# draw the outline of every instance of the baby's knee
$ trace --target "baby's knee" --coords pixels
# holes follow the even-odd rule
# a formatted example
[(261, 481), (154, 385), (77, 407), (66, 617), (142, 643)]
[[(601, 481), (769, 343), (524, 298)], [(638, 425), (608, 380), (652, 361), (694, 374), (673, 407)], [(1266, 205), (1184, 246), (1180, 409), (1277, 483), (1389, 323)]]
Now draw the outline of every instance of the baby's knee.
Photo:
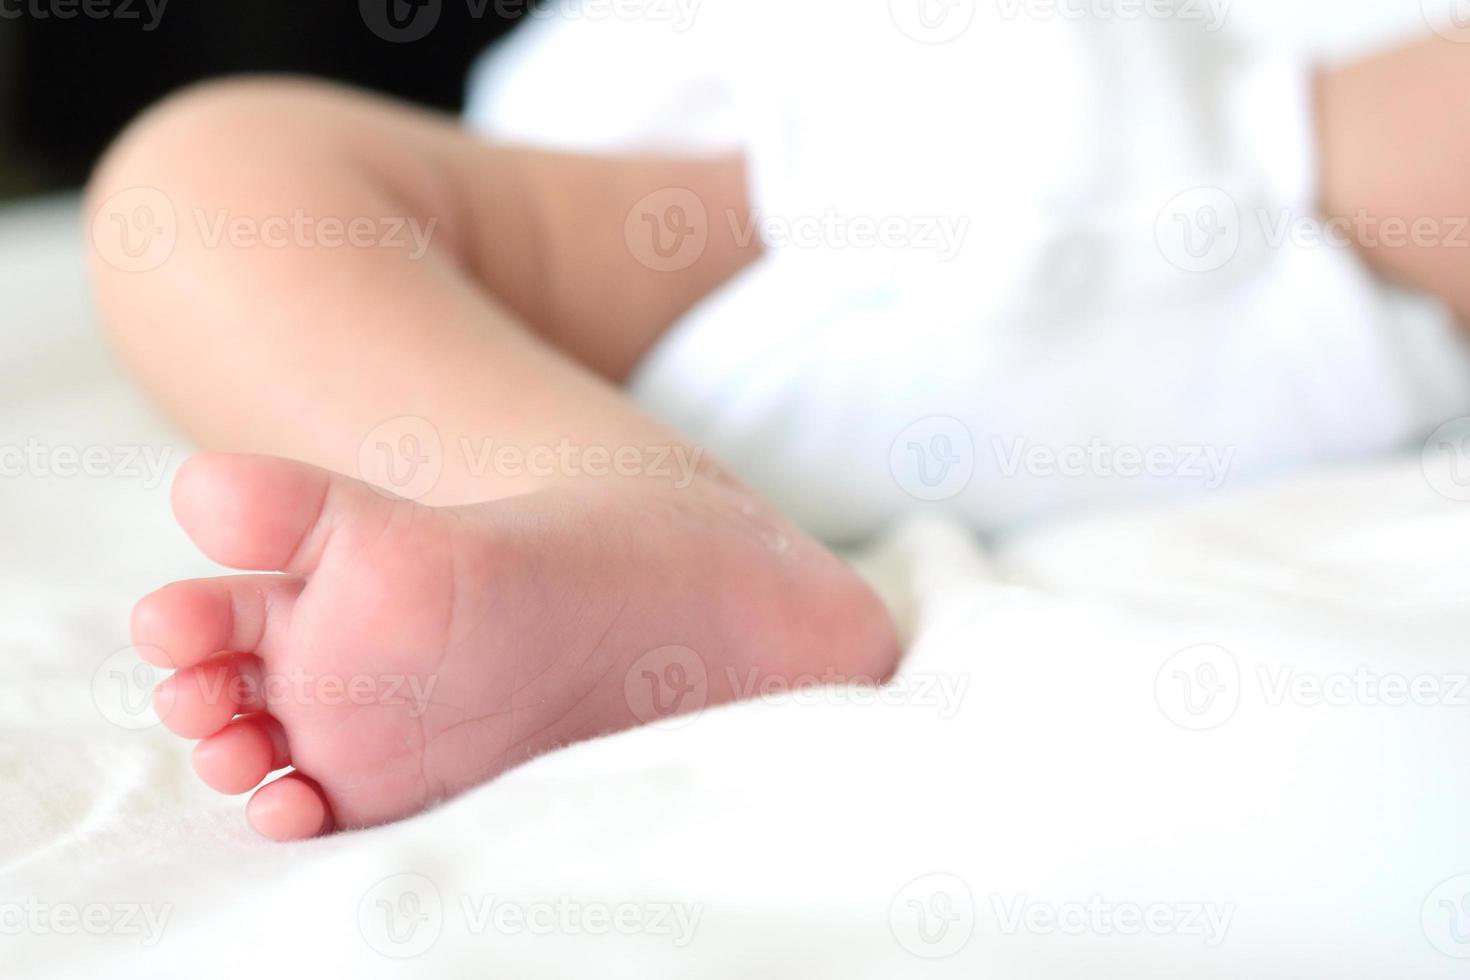
[(309, 145), (308, 133), (317, 132), (304, 117), (332, 90), (330, 85), (298, 79), (263, 76), (235, 78), (201, 83), (175, 93), (144, 112), (121, 133), (97, 165), (86, 189), (89, 212), (120, 191), (141, 186), (159, 188), (181, 185), (196, 189), (236, 182), (242, 173), (260, 174), (261, 169), (303, 152)]

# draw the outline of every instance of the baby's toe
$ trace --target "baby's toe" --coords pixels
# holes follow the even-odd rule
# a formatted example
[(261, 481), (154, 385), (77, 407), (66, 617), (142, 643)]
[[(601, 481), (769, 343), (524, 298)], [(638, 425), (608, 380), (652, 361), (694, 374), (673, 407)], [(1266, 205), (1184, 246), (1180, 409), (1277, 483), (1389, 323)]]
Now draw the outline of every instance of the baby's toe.
[(266, 837), (280, 841), (302, 840), (326, 833), (333, 828), (331, 814), (319, 788), (311, 780), (293, 772), (258, 789), (247, 806), (247, 818), (256, 831)]
[(289, 764), (286, 737), (279, 723), (267, 713), (258, 713), (235, 719), (220, 731), (206, 738), (196, 746), (193, 755), (194, 768), (204, 782), (214, 790), (229, 795), (237, 795), (255, 788), (273, 771)]
[(181, 670), (160, 682), (154, 690), (153, 701), (155, 712), (169, 730), (185, 738), (201, 739), (219, 732), (238, 714), (263, 708), (261, 664), (257, 658), (249, 654), (230, 653), (218, 656), (192, 667)]
[(222, 651), (255, 652), (273, 621), (279, 620), (302, 589), (301, 579), (275, 575), (245, 575), (174, 582), (146, 596), (135, 606), (132, 616), (132, 636), (141, 656), (160, 667), (181, 668), (192, 666)]
[(206, 453), (191, 458), (178, 472), (173, 489), (174, 512), (183, 528), (207, 556), (230, 567), (264, 571), (283, 571), (306, 575), (313, 570), (331, 529), (347, 521), (379, 520), (406, 502), (387, 498), (364, 483), (307, 464), (273, 457)]

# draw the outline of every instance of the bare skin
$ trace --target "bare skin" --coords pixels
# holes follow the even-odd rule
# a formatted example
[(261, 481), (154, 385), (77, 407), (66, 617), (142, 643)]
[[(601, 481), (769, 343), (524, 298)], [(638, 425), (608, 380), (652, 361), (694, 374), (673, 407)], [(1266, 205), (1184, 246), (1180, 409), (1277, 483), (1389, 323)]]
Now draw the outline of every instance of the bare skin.
[[(756, 257), (713, 220), (701, 258), (676, 273), (640, 264), (623, 231), (638, 201), (672, 187), (694, 191), (712, 215), (747, 212), (743, 161), (590, 158), (482, 144), (439, 117), (319, 84), (252, 80), (186, 93), (140, 120), (107, 156), (90, 188), (89, 215), (132, 187), (164, 191), (180, 219), (178, 246), (162, 266), (136, 274), (94, 260), (101, 304), (120, 351), (168, 413), (211, 453), (188, 463), (174, 487), (175, 513), (207, 556), (253, 575), (175, 583), (141, 600), (133, 616), (134, 641), (178, 673), (158, 690), (158, 711), (177, 734), (199, 740), (195, 768), (221, 793), (255, 792), (247, 812), (260, 832), (283, 840), (404, 817), (554, 746), (651, 720), (636, 686), (673, 666), (704, 670), (701, 702), (733, 699), (735, 676), (885, 678), (900, 654), (887, 614), (854, 574), (705, 456), (685, 487), (648, 475), (613, 478), (486, 469), (446, 447), (440, 476), (413, 501), (392, 499), (346, 473), (385, 483), (362, 467), (362, 444), (386, 418), (428, 419), (447, 447), (491, 439), (526, 449), (571, 439), (581, 446), (695, 449), (638, 410), (616, 386), (678, 316)], [(1318, 88), (1324, 214), (1451, 220), (1470, 211), (1470, 138), (1445, 99), (1470, 99), (1470, 47), (1438, 39), (1321, 75)], [(206, 241), (195, 213), (263, 218), (305, 208), (315, 217), (396, 217), (439, 222), (424, 256), (379, 248), (271, 248)], [(1440, 296), (1470, 319), (1464, 252), (1440, 246), (1389, 247), (1364, 239), (1357, 244), (1379, 272)], [(322, 696), (322, 680), (365, 680), (366, 701), (344, 704)], [(256, 789), (272, 771), (293, 771)]]
[[(1346, 220), (1359, 250), (1374, 269), (1386, 277), (1443, 298), (1463, 324), (1470, 323), (1470, 275), (1466, 275), (1470, 237), (1470, 137), (1462, 120), (1470, 117), (1470, 31), (1458, 43), (1437, 37), (1320, 74), (1317, 94), (1323, 214)], [(1421, 221), (1426, 234), (1394, 244), (1389, 218), (1411, 225)]]
[[(240, 794), (287, 764), (294, 772), (257, 790), (247, 812), (260, 832), (283, 840), (404, 817), (554, 746), (637, 724), (683, 704), (674, 697), (646, 703), (643, 683), (695, 684), (688, 706), (732, 699), (735, 680), (834, 677), (872, 683), (891, 674), (900, 650), (884, 608), (852, 571), (711, 461), (635, 408), (614, 386), (676, 317), (754, 256), (717, 232), (692, 267), (672, 274), (641, 266), (624, 240), (625, 218), (643, 196), (673, 186), (693, 189), (713, 210), (746, 208), (741, 161), (594, 160), (482, 145), (445, 119), (321, 85), (257, 81), (203, 89), (165, 105), (137, 123), (103, 162), (91, 188), (92, 209), (134, 186), (163, 190), (178, 216), (178, 246), (159, 268), (134, 274), (94, 261), (102, 305), (121, 352), (167, 411), (203, 446), (228, 452), (192, 459), (174, 485), (175, 513), (208, 556), (256, 575), (173, 584), (141, 600), (133, 618), (134, 642), (177, 674), (161, 686), (155, 703), (170, 729), (200, 741), (195, 767), (212, 787)], [(194, 215), (265, 218), (303, 208), (316, 217), (414, 217), (439, 229), (421, 259), (383, 248), (271, 248), (209, 241)], [(651, 471), (621, 477), (484, 468), (454, 447), (492, 440), (528, 451), (570, 438), (580, 447), (680, 453), (699, 462), (688, 483)], [(428, 419), (442, 438), (443, 475), (415, 502), (392, 500), (343, 474), (360, 474), (362, 443), (385, 418)], [(362, 697), (331, 696), (355, 681)]]

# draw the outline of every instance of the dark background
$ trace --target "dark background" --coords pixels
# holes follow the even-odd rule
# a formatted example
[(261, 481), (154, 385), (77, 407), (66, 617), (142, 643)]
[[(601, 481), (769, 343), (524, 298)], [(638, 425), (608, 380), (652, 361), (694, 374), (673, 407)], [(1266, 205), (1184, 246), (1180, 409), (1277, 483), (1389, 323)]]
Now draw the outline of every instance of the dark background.
[[(216, 76), (255, 71), (289, 71), (340, 79), (446, 109), (461, 107), (466, 71), (478, 53), (513, 26), (528, 0), (211, 0), (169, 0), (156, 18), (143, 0), (0, 0), (0, 199), (79, 186), (101, 150), (126, 122), (159, 97), (190, 82)], [(397, 21), (381, 19), (390, 2)], [(390, 25), (411, 25), (399, 31)]]

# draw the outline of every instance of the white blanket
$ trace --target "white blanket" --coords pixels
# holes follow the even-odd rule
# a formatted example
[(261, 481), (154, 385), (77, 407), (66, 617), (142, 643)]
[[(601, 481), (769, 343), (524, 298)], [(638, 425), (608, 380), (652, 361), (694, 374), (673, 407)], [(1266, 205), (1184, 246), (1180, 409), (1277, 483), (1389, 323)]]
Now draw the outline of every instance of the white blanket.
[[(638, 730), (548, 756), (433, 812), (394, 826), (283, 847), (253, 837), (237, 801), (208, 792), (188, 770), (188, 747), (151, 724), (127, 647), (126, 614), (133, 597), (173, 577), (213, 573), (169, 521), (166, 484), (147, 461), (187, 451), (131, 389), (101, 347), (84, 300), (72, 203), (62, 202), (0, 219), (0, 453), (4, 547), (0, 551), (0, 727), (0, 974), (9, 977), (375, 976), (516, 977), (1222, 977), (1462, 978), (1470, 948), (1470, 706), (1464, 639), (1470, 631), (1470, 505), (1446, 497), (1463, 489), (1443, 452), (1150, 511), (1057, 525), (987, 551), (955, 526), (912, 524), (858, 557), (913, 635), (912, 651), (890, 691), (775, 694), (667, 729)], [(92, 475), (62, 475), (89, 458)]]

